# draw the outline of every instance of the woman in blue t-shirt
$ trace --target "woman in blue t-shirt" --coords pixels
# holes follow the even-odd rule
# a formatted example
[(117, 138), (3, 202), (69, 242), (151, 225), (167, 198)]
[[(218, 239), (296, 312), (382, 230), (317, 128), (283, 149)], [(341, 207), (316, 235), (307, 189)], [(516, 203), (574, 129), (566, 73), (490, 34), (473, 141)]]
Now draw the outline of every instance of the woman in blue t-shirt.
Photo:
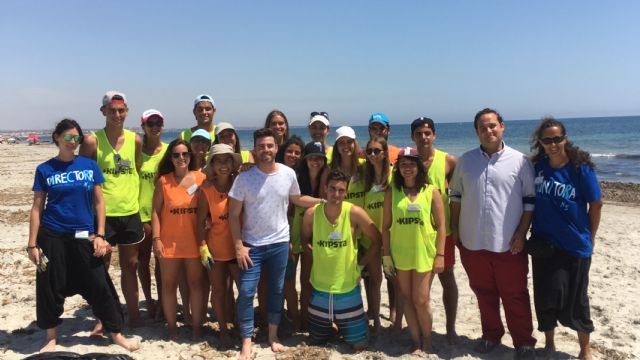
[(590, 316), (588, 293), (588, 278), (590, 265), (602, 208), (601, 191), (589, 153), (581, 150), (568, 140), (565, 127), (561, 122), (551, 117), (543, 118), (531, 139), (532, 161), (535, 166), (536, 201), (532, 226), (532, 237), (541, 238), (554, 248), (553, 254), (546, 257), (532, 257), (534, 300), (539, 330), (545, 332), (545, 348), (549, 355), (555, 352), (554, 331), (558, 321), (563, 325), (577, 331), (580, 350), (579, 359), (591, 359), (590, 334), (594, 329)]
[(56, 346), (56, 326), (61, 323), (60, 315), (64, 312), (64, 297), (80, 294), (87, 300), (96, 316), (115, 343), (133, 352), (140, 346), (122, 336), (123, 315), (117, 294), (101, 258), (110, 249), (104, 238), (105, 210), (101, 188), (104, 178), (96, 162), (90, 159), (75, 155), (75, 151), (83, 139), (82, 131), (76, 120), (64, 119), (58, 123), (52, 135), (53, 142), (60, 148), (57, 156), (37, 166), (33, 188), (34, 198), (30, 216), (29, 238), (27, 248), (29, 259), (37, 266), (36, 281), (36, 297), (37, 325), (46, 331), (46, 339), (40, 352), (54, 351)]

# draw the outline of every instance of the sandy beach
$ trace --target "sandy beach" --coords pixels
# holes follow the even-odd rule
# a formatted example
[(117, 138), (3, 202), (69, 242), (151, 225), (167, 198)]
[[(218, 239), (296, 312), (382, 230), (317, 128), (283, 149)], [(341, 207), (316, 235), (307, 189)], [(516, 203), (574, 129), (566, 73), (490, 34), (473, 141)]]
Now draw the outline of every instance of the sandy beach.
[[(623, 359), (640, 358), (640, 203), (640, 184), (603, 183), (605, 203), (590, 274), (590, 293), (592, 316), (596, 329), (592, 336), (595, 359)], [(0, 143), (0, 175), (5, 180), (0, 183), (0, 348), (0, 359), (19, 359), (38, 352), (45, 335), (35, 324), (35, 266), (30, 262), (24, 249), (27, 243), (29, 212), (33, 196), (31, 189), (35, 167), (40, 163), (55, 155), (57, 151), (54, 145), (28, 146), (24, 144), (10, 145)], [(469, 288), (466, 275), (457, 257), (455, 270), (460, 293), (457, 327), (461, 342), (456, 346), (446, 345), (444, 311), (441, 300), (442, 290), (438, 281), (434, 280), (431, 303), (434, 315), (433, 354), (430, 359), (471, 359), (482, 358), (472, 351), (474, 340), (480, 336), (480, 320), (475, 298)], [(196, 343), (189, 341), (190, 330), (181, 327), (178, 342), (165, 341), (166, 330), (163, 323), (148, 319), (144, 311), (145, 325), (139, 328), (125, 330), (126, 335), (140, 341), (141, 347), (137, 352), (129, 354), (136, 359), (207, 359), (236, 358), (238, 350), (217, 351), (218, 338), (213, 323), (208, 323), (204, 340)], [(354, 353), (342, 341), (336, 341), (324, 348), (304, 345), (305, 333), (282, 339), (288, 349), (285, 353), (274, 356), (263, 341), (254, 347), (255, 359), (369, 359), (410, 358), (405, 353), (411, 344), (405, 330), (401, 336), (393, 336), (389, 330), (385, 329), (371, 338), (369, 351)], [(90, 309), (80, 296), (67, 298), (63, 324), (58, 328), (59, 340), (58, 351), (86, 352), (125, 353), (120, 347), (112, 344), (109, 339), (97, 340), (88, 337), (94, 319)], [(556, 332), (557, 359), (572, 358), (578, 354), (577, 336), (574, 331), (561, 327)], [(499, 359), (511, 359), (514, 351), (508, 333), (499, 348), (484, 358)], [(381, 310), (383, 327), (389, 326), (386, 286), (383, 282), (382, 306)], [(116, 264), (109, 271), (120, 292), (119, 268)], [(541, 353), (544, 343), (544, 335), (536, 330), (533, 335), (538, 339), (537, 349)], [(532, 297), (531, 280), (529, 274), (530, 293)]]

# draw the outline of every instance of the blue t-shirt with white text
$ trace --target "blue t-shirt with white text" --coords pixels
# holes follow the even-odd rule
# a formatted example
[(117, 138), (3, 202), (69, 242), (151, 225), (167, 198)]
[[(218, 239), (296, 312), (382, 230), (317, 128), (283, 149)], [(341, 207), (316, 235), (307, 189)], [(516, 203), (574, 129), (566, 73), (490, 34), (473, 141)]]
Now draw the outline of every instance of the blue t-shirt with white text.
[(32, 191), (46, 193), (46, 202), (41, 219), (41, 225), (53, 231), (64, 233), (74, 233), (78, 231), (87, 231), (94, 234), (94, 186), (104, 183), (104, 178), (97, 164), (94, 160), (80, 156), (77, 156), (73, 161), (65, 162), (53, 158), (41, 164), (37, 167)]
[(555, 169), (550, 166), (548, 157), (535, 163), (535, 174), (536, 200), (532, 225), (532, 233), (543, 236), (556, 246), (572, 256), (580, 258), (591, 257), (593, 249), (592, 244), (590, 223), (588, 215), (588, 203), (601, 200), (601, 190), (594, 169), (587, 164), (583, 164), (577, 168), (570, 162), (561, 168)]

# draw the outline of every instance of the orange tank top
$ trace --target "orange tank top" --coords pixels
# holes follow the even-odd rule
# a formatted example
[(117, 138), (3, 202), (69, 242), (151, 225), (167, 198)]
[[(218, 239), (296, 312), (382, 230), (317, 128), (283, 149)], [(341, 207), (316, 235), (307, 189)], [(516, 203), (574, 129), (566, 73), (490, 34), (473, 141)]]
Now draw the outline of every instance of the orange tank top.
[[(174, 173), (170, 173), (160, 177), (160, 183), (163, 193), (163, 205), (160, 217), (160, 239), (164, 246), (163, 258), (199, 258), (199, 247), (197, 241), (196, 229), (197, 215), (197, 190), (189, 194), (188, 190), (176, 184)], [(195, 183), (199, 189), (205, 178), (204, 174), (198, 171), (191, 171), (195, 176)]]
[(227, 261), (236, 259), (235, 250), (228, 219), (229, 204), (228, 201), (228, 194), (219, 192), (213, 184), (208, 183), (200, 189), (207, 200), (211, 222), (211, 227), (208, 232), (207, 240), (207, 244), (215, 261)]

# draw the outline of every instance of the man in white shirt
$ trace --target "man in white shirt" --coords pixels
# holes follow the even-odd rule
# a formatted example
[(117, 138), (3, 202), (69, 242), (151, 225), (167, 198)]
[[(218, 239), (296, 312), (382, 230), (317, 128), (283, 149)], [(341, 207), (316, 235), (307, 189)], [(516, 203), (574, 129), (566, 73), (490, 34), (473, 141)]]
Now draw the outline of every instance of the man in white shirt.
[(242, 348), (238, 359), (251, 359), (251, 338), (253, 334), (254, 316), (253, 303), (262, 267), (267, 271), (268, 291), (267, 307), (268, 315), (268, 341), (273, 352), (282, 352), (286, 348), (278, 341), (277, 332), (283, 307), (283, 285), (289, 251), (289, 227), (287, 216), (289, 201), (298, 206), (310, 208), (322, 200), (306, 196), (301, 196), (295, 172), (287, 166), (274, 162), (278, 149), (273, 132), (267, 128), (254, 131), (254, 150), (256, 165), (249, 170), (241, 173), (236, 179), (229, 193), (229, 220), (236, 251), (236, 256), (240, 270), (239, 293), (237, 303), (238, 322), (242, 339)]
[(469, 283), (477, 298), (481, 316), (482, 336), (474, 351), (484, 354), (490, 352), (499, 344), (505, 332), (500, 315), (500, 302), (502, 301), (508, 326), (516, 352), (516, 359), (534, 359), (536, 339), (532, 337), (533, 327), (529, 295), (527, 285), (528, 259), (524, 249), (525, 237), (530, 226), (535, 197), (533, 166), (525, 155), (505, 145), (503, 141), (504, 121), (497, 111), (487, 108), (477, 113), (474, 120), (474, 126), (481, 145), (478, 149), (471, 150), (460, 157), (450, 184), (451, 229), (453, 238), (459, 245), (461, 261), (469, 278)]

